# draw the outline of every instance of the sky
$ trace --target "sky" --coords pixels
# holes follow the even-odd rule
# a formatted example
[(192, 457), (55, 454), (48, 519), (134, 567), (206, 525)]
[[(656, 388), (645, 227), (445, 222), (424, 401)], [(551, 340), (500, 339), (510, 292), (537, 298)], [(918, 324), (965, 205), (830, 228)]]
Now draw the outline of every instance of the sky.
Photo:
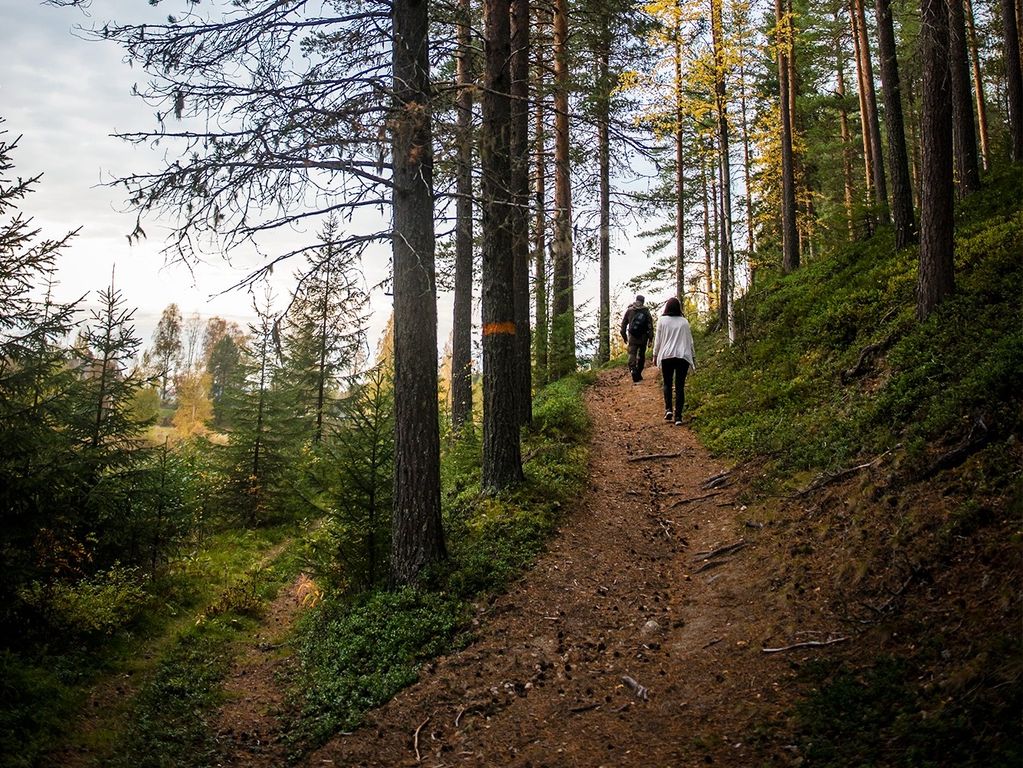
[[(13, 155), (15, 177), (43, 176), (21, 209), (32, 218), (44, 238), (55, 238), (81, 226), (81, 232), (58, 261), (58, 300), (70, 300), (88, 294), (86, 306), (110, 283), (112, 273), (128, 307), (136, 308), (135, 329), (147, 347), (161, 313), (168, 304), (176, 302), (183, 315), (220, 316), (244, 325), (252, 318), (252, 296), (244, 290), (227, 291), (256, 264), (254, 253), (234, 252), (230, 264), (217, 253), (190, 269), (179, 263), (169, 263), (162, 252), (170, 232), (169, 224), (155, 219), (142, 222), (148, 237), (132, 243), (127, 237), (135, 227), (135, 216), (124, 201), (124, 190), (103, 185), (113, 179), (160, 166), (158, 150), (127, 143), (111, 134), (154, 128), (154, 110), (132, 94), (133, 85), (146, 76), (123, 61), (120, 48), (111, 43), (89, 40), (75, 27), (100, 25), (112, 19), (124, 22), (164, 21), (172, 3), (153, 9), (146, 0), (93, 0), (88, 12), (42, 5), (41, 0), (0, 0), (0, 51), (0, 117), (5, 118), (6, 141), (22, 136)], [(622, 309), (630, 298), (623, 282), (646, 266), (629, 259), (612, 267), (612, 305)], [(374, 347), (390, 313), (390, 300), (379, 288), (371, 295), (370, 348)], [(379, 284), (387, 269), (387, 249), (382, 244), (363, 261), (368, 285)], [(576, 305), (589, 301), (591, 312), (596, 291), (596, 270), (592, 267), (577, 271)], [(439, 344), (443, 348), (450, 332), (451, 296), (439, 296)], [(274, 270), (273, 291), (286, 298), (296, 266)], [(642, 248), (638, 243), (617, 243), (633, 254)]]

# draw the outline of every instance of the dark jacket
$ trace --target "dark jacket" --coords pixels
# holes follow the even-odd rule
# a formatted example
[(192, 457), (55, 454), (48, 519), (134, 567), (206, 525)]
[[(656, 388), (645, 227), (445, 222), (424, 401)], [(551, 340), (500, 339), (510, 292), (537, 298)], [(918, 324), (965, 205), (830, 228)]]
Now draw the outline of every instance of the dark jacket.
[(647, 341), (653, 338), (654, 324), (654, 318), (650, 308), (643, 304), (638, 304), (634, 302), (625, 312), (621, 325), (621, 336), (627, 344), (629, 341), (629, 326), (636, 310), (641, 307), (646, 311), (649, 319), (647, 333), (633, 340), (638, 342), (643, 341)]

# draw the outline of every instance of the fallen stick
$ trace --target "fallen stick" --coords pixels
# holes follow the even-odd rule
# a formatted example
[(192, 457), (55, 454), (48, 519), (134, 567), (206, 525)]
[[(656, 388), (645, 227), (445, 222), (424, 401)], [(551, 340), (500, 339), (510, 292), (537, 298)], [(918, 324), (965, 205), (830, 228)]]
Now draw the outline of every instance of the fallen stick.
[(649, 697), (649, 692), (647, 688), (639, 683), (629, 676), (625, 675), (621, 679), (624, 684), (632, 691), (637, 698), (643, 701), (648, 701)]
[(419, 737), (421, 729), (428, 723), (431, 718), (429, 716), (416, 728), (414, 735), (414, 749), (417, 763), (421, 762), (421, 757), (419, 749)]
[(731, 559), (724, 559), (722, 560), (709, 560), (703, 563), (700, 567), (693, 571), (694, 575), (721, 565), (727, 564)]
[(807, 641), (781, 647), (773, 648), (764, 647), (760, 650), (765, 653), (778, 653), (801, 648), (812, 647), (823, 647), (846, 641), (850, 638), (847, 637), (840, 637), (822, 641)]
[(652, 454), (631, 457), (626, 461), (631, 462), (635, 462), (660, 459), (675, 458), (682, 456), (683, 454), (679, 452), (673, 453)]
[(721, 495), (722, 491), (714, 491), (709, 493), (694, 497), (678, 500), (669, 505), (673, 508), (686, 504), (710, 498)]
[(710, 489), (720, 487), (728, 481), (731, 474), (732, 470), (728, 470), (711, 477), (706, 480), (701, 484), (701, 488), (706, 489)]
[(710, 551), (695, 553), (694, 558), (702, 560), (709, 560), (722, 555), (731, 553), (744, 547), (748, 544), (743, 538), (733, 543), (726, 545)]
[(569, 711), (572, 713), (579, 713), (589, 711), (598, 708), (600, 705), (596, 703), (591, 704), (583, 705), (570, 708)]

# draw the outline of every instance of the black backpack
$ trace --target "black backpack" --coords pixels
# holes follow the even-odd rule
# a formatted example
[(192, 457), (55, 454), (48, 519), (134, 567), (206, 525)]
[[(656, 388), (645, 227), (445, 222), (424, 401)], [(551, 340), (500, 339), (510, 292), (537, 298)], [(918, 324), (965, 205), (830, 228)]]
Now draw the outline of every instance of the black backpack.
[(639, 307), (634, 309), (628, 328), (628, 331), (631, 336), (640, 337), (648, 335), (650, 328), (650, 317), (649, 310), (644, 307)]

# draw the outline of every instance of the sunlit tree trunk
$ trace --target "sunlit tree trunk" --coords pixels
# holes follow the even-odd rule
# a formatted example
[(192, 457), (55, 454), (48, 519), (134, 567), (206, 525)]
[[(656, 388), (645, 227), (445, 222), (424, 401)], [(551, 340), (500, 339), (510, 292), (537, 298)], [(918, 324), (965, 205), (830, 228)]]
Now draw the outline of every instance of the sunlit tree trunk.
[(725, 78), (726, 62), (723, 37), (722, 0), (711, 0), (711, 19), (712, 41), (715, 65), (715, 97), (719, 152), (719, 160), (721, 195), (721, 273), (723, 314), (721, 315), (731, 343), (735, 341), (734, 308), (734, 250), (732, 234), (732, 211), (729, 131), (727, 113), (727, 98)]
[(863, 0), (851, 0), (851, 12), (855, 19), (855, 28), (858, 41), (857, 45), (859, 84), (866, 110), (863, 114), (870, 147), (872, 184), (875, 197), (873, 201), (879, 222), (883, 224), (889, 223), (889, 216), (882, 144), (874, 83), (874, 77), (864, 9)]
[(709, 198), (708, 191), (707, 171), (705, 158), (701, 158), (700, 164), (701, 174), (701, 185), (703, 205), (703, 230), (705, 269), (705, 288), (707, 300), (707, 312), (713, 312), (716, 307), (714, 268), (711, 246), (710, 215), (711, 202)]
[(424, 0), (394, 0), (392, 7), (393, 38), (392, 55), (394, 109), (391, 120), (393, 223), (392, 250), (394, 297), (395, 417), (395, 462), (391, 581), (392, 585), (412, 584), (426, 566), (446, 557), (440, 509), (440, 483), (434, 216), (432, 175), (433, 166), (428, 45), (428, 3)]
[(779, 113), (781, 148), (782, 190), (781, 233), (782, 237), (782, 268), (784, 272), (790, 272), (798, 268), (800, 263), (799, 244), (796, 217), (795, 174), (793, 148), (793, 128), (789, 76), (791, 71), (790, 62), (792, 51), (791, 22), (791, 11), (784, 0), (775, 0), (777, 58), (779, 82)]
[(685, 182), (685, 167), (683, 123), (684, 116), (681, 37), (679, 14), (676, 14), (675, 27), (673, 31), (673, 47), (675, 74), (674, 91), (675, 133), (674, 137), (675, 151), (675, 237), (676, 246), (675, 255), (675, 295), (683, 302), (685, 294), (685, 271), (684, 267), (685, 241), (685, 206), (684, 202)]
[(989, 170), (990, 156), (986, 106), (984, 92), (972, 5), (972, 0), (965, 0), (964, 6), (972, 71), (977, 113), (982, 164), (985, 171)]

